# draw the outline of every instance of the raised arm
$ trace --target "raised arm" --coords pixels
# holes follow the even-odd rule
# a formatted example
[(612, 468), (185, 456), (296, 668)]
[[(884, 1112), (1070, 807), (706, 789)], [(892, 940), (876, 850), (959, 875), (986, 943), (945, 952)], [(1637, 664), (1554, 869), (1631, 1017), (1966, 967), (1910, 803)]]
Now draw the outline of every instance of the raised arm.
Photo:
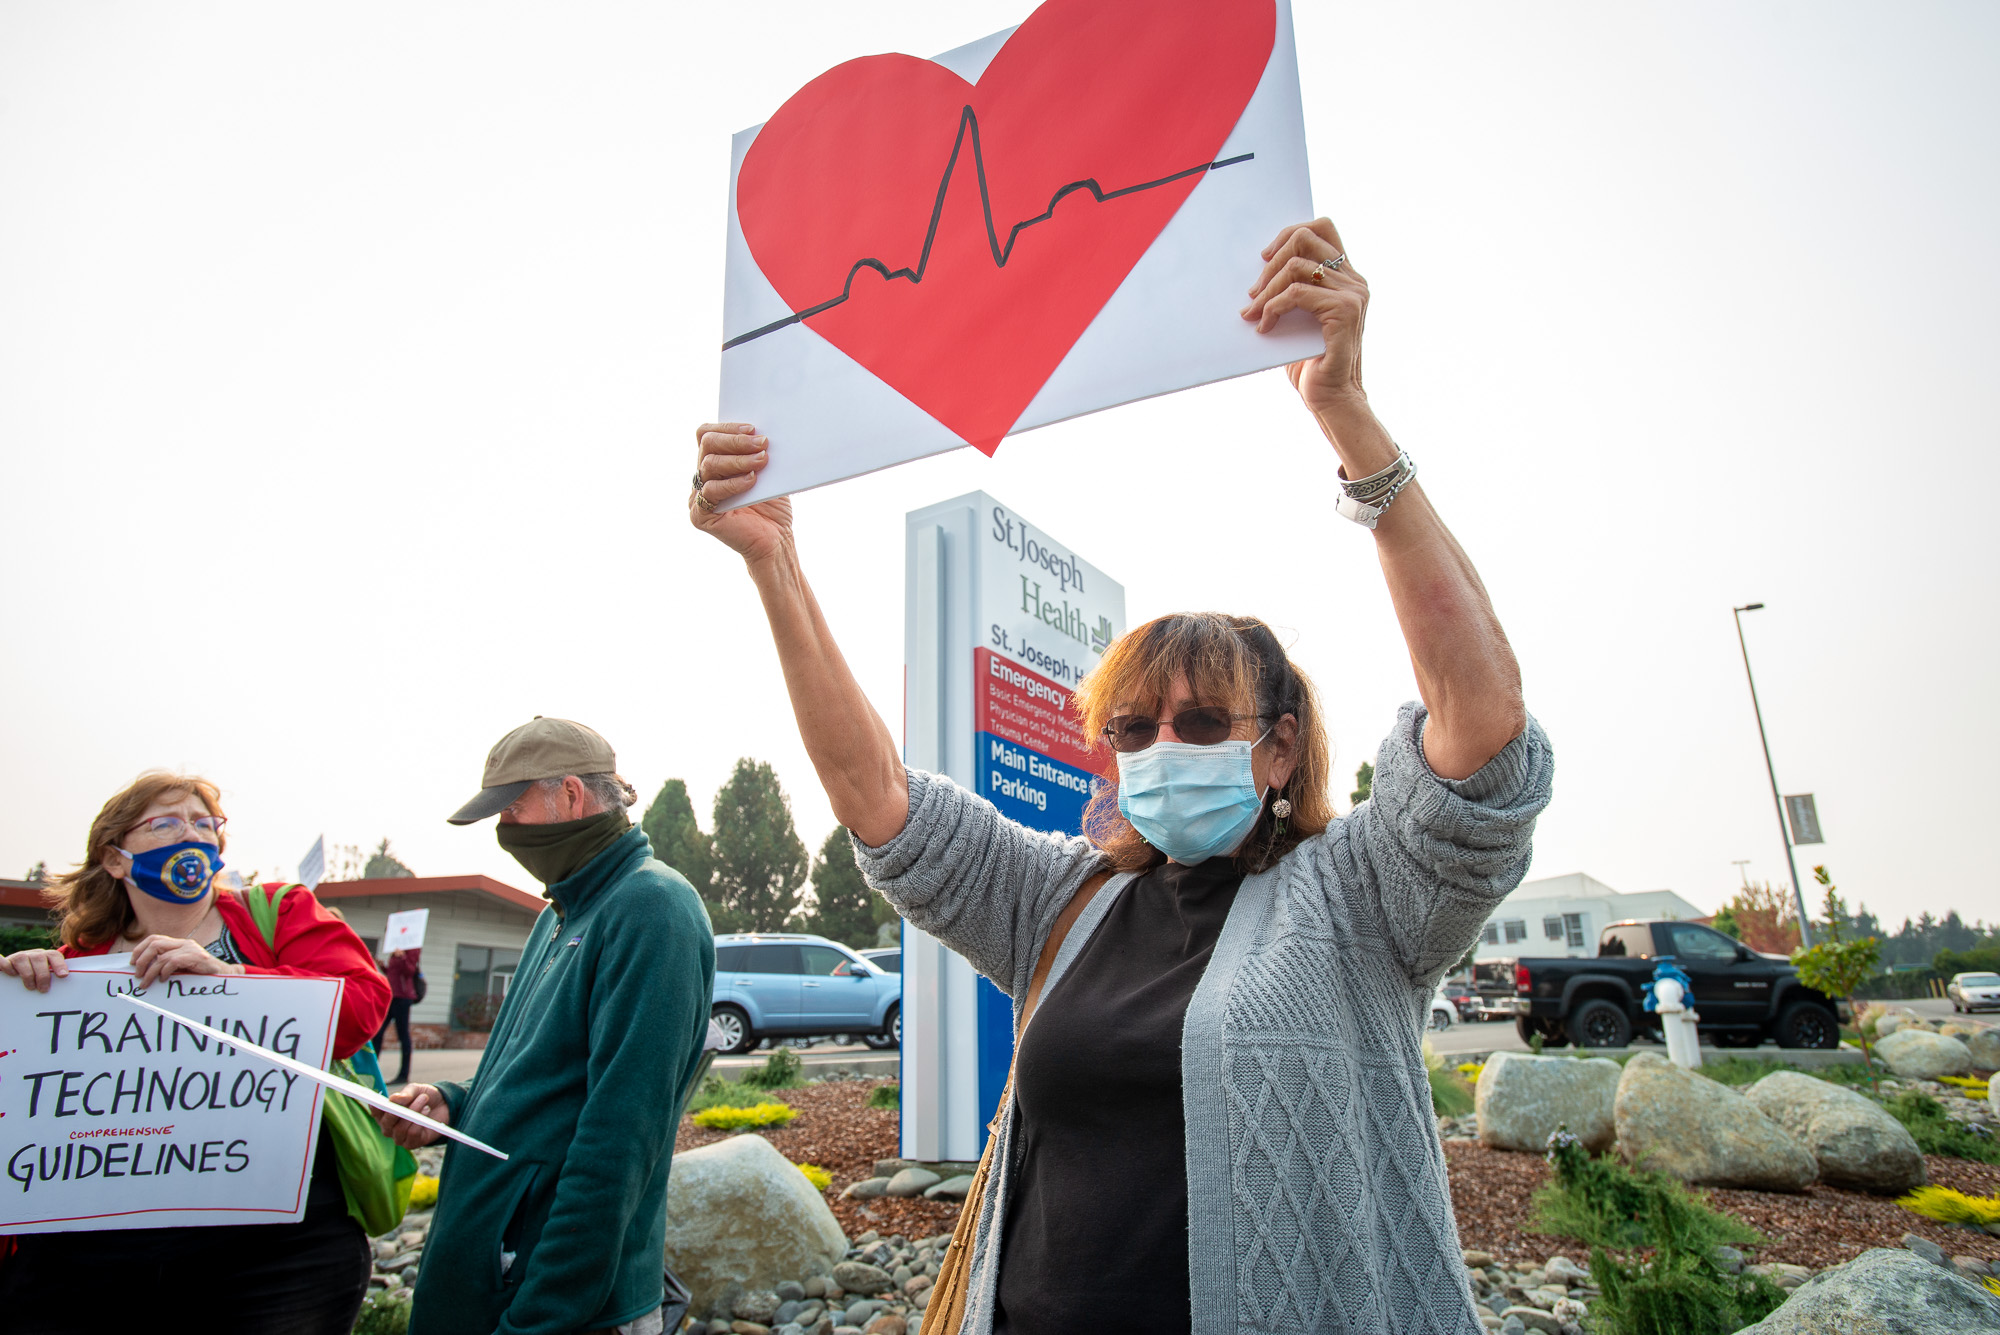
[(906, 772), (891, 732), (865, 696), (838, 647), (804, 575), (794, 542), (791, 501), (786, 497), (721, 513), (710, 508), (747, 490), (766, 461), (767, 441), (748, 423), (710, 423), (697, 429), (699, 486), (689, 497), (690, 522), (740, 554), (763, 602), (802, 738), (838, 820), (866, 845), (887, 845), (905, 826), (910, 808)]
[[(1403, 488), (1375, 525), (1377, 551), (1429, 716), (1422, 736), (1425, 759), (1439, 777), (1468, 779), (1524, 730), (1527, 721), (1517, 663), (1474, 566), (1428, 501), (1419, 483), (1412, 481)], [(1288, 366), (1288, 375), (1353, 481), (1378, 473), (1397, 462), (1399, 448), (1373, 413), (1361, 380), (1361, 348), (1368, 296), (1367, 284), (1344, 259), (1344, 250), (1332, 223), (1325, 219), (1283, 230), (1268, 248), (1243, 316), (1267, 332), (1286, 311), (1303, 309), (1319, 320), (1325, 340), (1322, 355)]]

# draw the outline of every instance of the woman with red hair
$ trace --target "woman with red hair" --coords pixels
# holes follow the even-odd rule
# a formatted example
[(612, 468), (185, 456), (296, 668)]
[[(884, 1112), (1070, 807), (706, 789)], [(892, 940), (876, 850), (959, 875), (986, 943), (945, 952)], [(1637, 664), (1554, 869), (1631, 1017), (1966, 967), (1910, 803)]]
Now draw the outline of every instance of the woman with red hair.
[[(389, 987), (359, 937), (302, 886), (249, 888), (246, 893), (279, 893), (274, 941), (267, 941), (240, 894), (217, 885), (227, 824), (216, 785), (203, 778), (148, 771), (105, 804), (90, 827), (85, 859), (46, 890), (60, 930), (60, 948), (23, 950), (0, 960), (0, 970), (32, 990), (47, 991), (76, 958), (129, 952), (141, 988), (175, 975), (263, 975), (339, 978), (344, 984), (333, 1049), (338, 1058), (357, 1052), (378, 1028), (388, 1007)], [(197, 1275), (226, 1276), (226, 1283), (205, 1286), (201, 1320), (212, 1330), (347, 1334), (365, 1296), (371, 1266), (368, 1237), (349, 1212), (330, 1135), (320, 1135), (304, 1217), (299, 1223), (32, 1234), (17, 1237), (15, 1253), (0, 1264), (0, 1308), (12, 1333), (75, 1330), (78, 1304), (102, 1311), (141, 1312)]]

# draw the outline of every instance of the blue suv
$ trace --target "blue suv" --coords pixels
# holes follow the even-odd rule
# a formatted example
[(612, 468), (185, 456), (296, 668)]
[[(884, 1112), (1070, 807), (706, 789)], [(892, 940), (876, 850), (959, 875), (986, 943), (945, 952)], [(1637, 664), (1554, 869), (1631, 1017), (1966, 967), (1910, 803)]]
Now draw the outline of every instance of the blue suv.
[(900, 1044), (901, 974), (882, 969), (853, 950), (821, 936), (785, 933), (718, 934), (712, 1018), (726, 1042), (725, 1053), (746, 1053), (766, 1037), (855, 1035), (872, 1048), (893, 1048)]

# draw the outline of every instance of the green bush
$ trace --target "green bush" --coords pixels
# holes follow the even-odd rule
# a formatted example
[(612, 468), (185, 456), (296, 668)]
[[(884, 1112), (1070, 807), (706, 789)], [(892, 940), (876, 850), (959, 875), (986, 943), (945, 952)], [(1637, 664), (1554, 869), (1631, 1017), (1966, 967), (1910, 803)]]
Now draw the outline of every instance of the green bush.
[(1986, 1164), (2000, 1164), (2000, 1147), (1991, 1136), (1982, 1136), (1948, 1116), (1942, 1104), (1920, 1091), (1905, 1090), (1884, 1101), (1884, 1108), (1908, 1129), (1923, 1153), (1956, 1157)]
[(354, 1335), (405, 1335), (410, 1318), (411, 1304), (407, 1295), (392, 1299), (384, 1291), (377, 1289), (370, 1292), (364, 1300), (353, 1328)]
[(740, 1078), (743, 1084), (754, 1088), (767, 1090), (798, 1087), (803, 1084), (803, 1063), (795, 1049), (784, 1046), (774, 1048), (762, 1067), (748, 1071)]
[(750, 1085), (747, 1080), (732, 1082), (714, 1074), (706, 1075), (688, 1099), (685, 1112), (692, 1115), (716, 1107), (744, 1107), (766, 1102), (783, 1102), (772, 1098), (765, 1088)]
[(56, 947), (57, 943), (53, 929), (16, 924), (0, 927), (0, 955), (9, 955), (26, 949), (51, 949)]
[(895, 1084), (888, 1084), (871, 1089), (865, 1105), (872, 1109), (900, 1110), (900, 1086)]
[[(1784, 1292), (1762, 1277), (1728, 1275), (1713, 1260), (1718, 1245), (1754, 1246), (1765, 1240), (1740, 1220), (1713, 1209), (1677, 1181), (1661, 1173), (1631, 1169), (1611, 1157), (1593, 1158), (1564, 1127), (1550, 1137), (1548, 1156), (1555, 1179), (1534, 1194), (1532, 1230), (1575, 1237), (1591, 1245), (1591, 1276), (1602, 1295), (1591, 1303), (1592, 1335), (1729, 1335), (1757, 1321), (1784, 1301)], [(1630, 1260), (1616, 1259), (1612, 1252), (1635, 1253)]]
[(1472, 1112), (1474, 1107), (1474, 1092), (1462, 1075), (1449, 1068), (1432, 1067), (1428, 1071), (1434, 1113), (1441, 1116), (1456, 1117)]
[(773, 1101), (764, 1101), (748, 1107), (714, 1106), (693, 1115), (692, 1120), (698, 1125), (708, 1129), (731, 1131), (785, 1125), (797, 1115), (797, 1110), (788, 1105)]

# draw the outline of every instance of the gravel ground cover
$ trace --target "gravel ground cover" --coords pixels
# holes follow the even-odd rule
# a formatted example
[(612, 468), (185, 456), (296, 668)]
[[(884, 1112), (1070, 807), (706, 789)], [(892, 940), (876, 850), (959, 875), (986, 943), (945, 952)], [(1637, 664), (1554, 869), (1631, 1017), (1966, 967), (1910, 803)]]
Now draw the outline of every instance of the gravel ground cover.
[[(1937, 1223), (1902, 1209), (1891, 1199), (1817, 1185), (1798, 1195), (1719, 1189), (1709, 1191), (1710, 1203), (1739, 1217), (1773, 1241), (1754, 1251), (1753, 1260), (1822, 1268), (1849, 1260), (1872, 1247), (1898, 1247), (1904, 1234), (1913, 1233), (1936, 1242), (1949, 1255), (1967, 1255), (2000, 1264), (2000, 1238)], [(1550, 1179), (1550, 1169), (1539, 1155), (1488, 1149), (1475, 1143), (1445, 1144), (1455, 1211), (1464, 1248), (1488, 1251), (1505, 1260), (1542, 1259), (1555, 1252), (1581, 1258), (1589, 1250), (1573, 1239), (1526, 1232), (1531, 1193)], [(1930, 1182), (1972, 1194), (2000, 1195), (2000, 1168), (1939, 1156), (1927, 1156)]]
[[(850, 1238), (869, 1232), (918, 1238), (949, 1232), (957, 1219), (956, 1203), (918, 1199), (844, 1200), (839, 1193), (851, 1183), (874, 1175), (875, 1161), (897, 1155), (897, 1113), (864, 1106), (870, 1091), (888, 1080), (835, 1081), (776, 1093), (800, 1112), (788, 1126), (761, 1131), (788, 1160), (818, 1164), (834, 1175), (826, 1198)], [(2000, 1238), (1939, 1224), (1899, 1208), (1893, 1200), (1817, 1185), (1798, 1195), (1717, 1189), (1708, 1194), (1715, 1205), (1738, 1216), (1773, 1240), (1754, 1252), (1754, 1260), (1822, 1268), (1849, 1260), (1872, 1247), (1896, 1247), (1907, 1232), (1935, 1241), (1949, 1255), (1972, 1255), (2000, 1267)], [(1445, 1143), (1450, 1182), (1463, 1247), (1490, 1252), (1504, 1261), (1540, 1261), (1557, 1252), (1580, 1258), (1588, 1252), (1577, 1240), (1525, 1231), (1531, 1194), (1549, 1179), (1550, 1169), (1539, 1155), (1485, 1149), (1477, 1143)], [(1976, 1195), (2000, 1195), (2000, 1168), (1939, 1156), (1927, 1156), (1930, 1182)], [(677, 1152), (723, 1139), (726, 1134), (683, 1122), (676, 1145)]]
[[(825, 1196), (843, 1230), (852, 1238), (872, 1230), (885, 1237), (896, 1235), (914, 1239), (948, 1232), (954, 1227), (958, 1213), (957, 1202), (886, 1198), (858, 1201), (843, 1199), (840, 1194), (850, 1184), (874, 1176), (875, 1161), (898, 1156), (898, 1113), (864, 1106), (870, 1092), (888, 1080), (848, 1080), (774, 1091), (773, 1096), (800, 1111), (789, 1125), (759, 1131), (779, 1152), (794, 1163), (812, 1163), (829, 1170), (834, 1178)], [(706, 1130), (683, 1118), (674, 1149), (679, 1152), (724, 1139), (730, 1133)]]

